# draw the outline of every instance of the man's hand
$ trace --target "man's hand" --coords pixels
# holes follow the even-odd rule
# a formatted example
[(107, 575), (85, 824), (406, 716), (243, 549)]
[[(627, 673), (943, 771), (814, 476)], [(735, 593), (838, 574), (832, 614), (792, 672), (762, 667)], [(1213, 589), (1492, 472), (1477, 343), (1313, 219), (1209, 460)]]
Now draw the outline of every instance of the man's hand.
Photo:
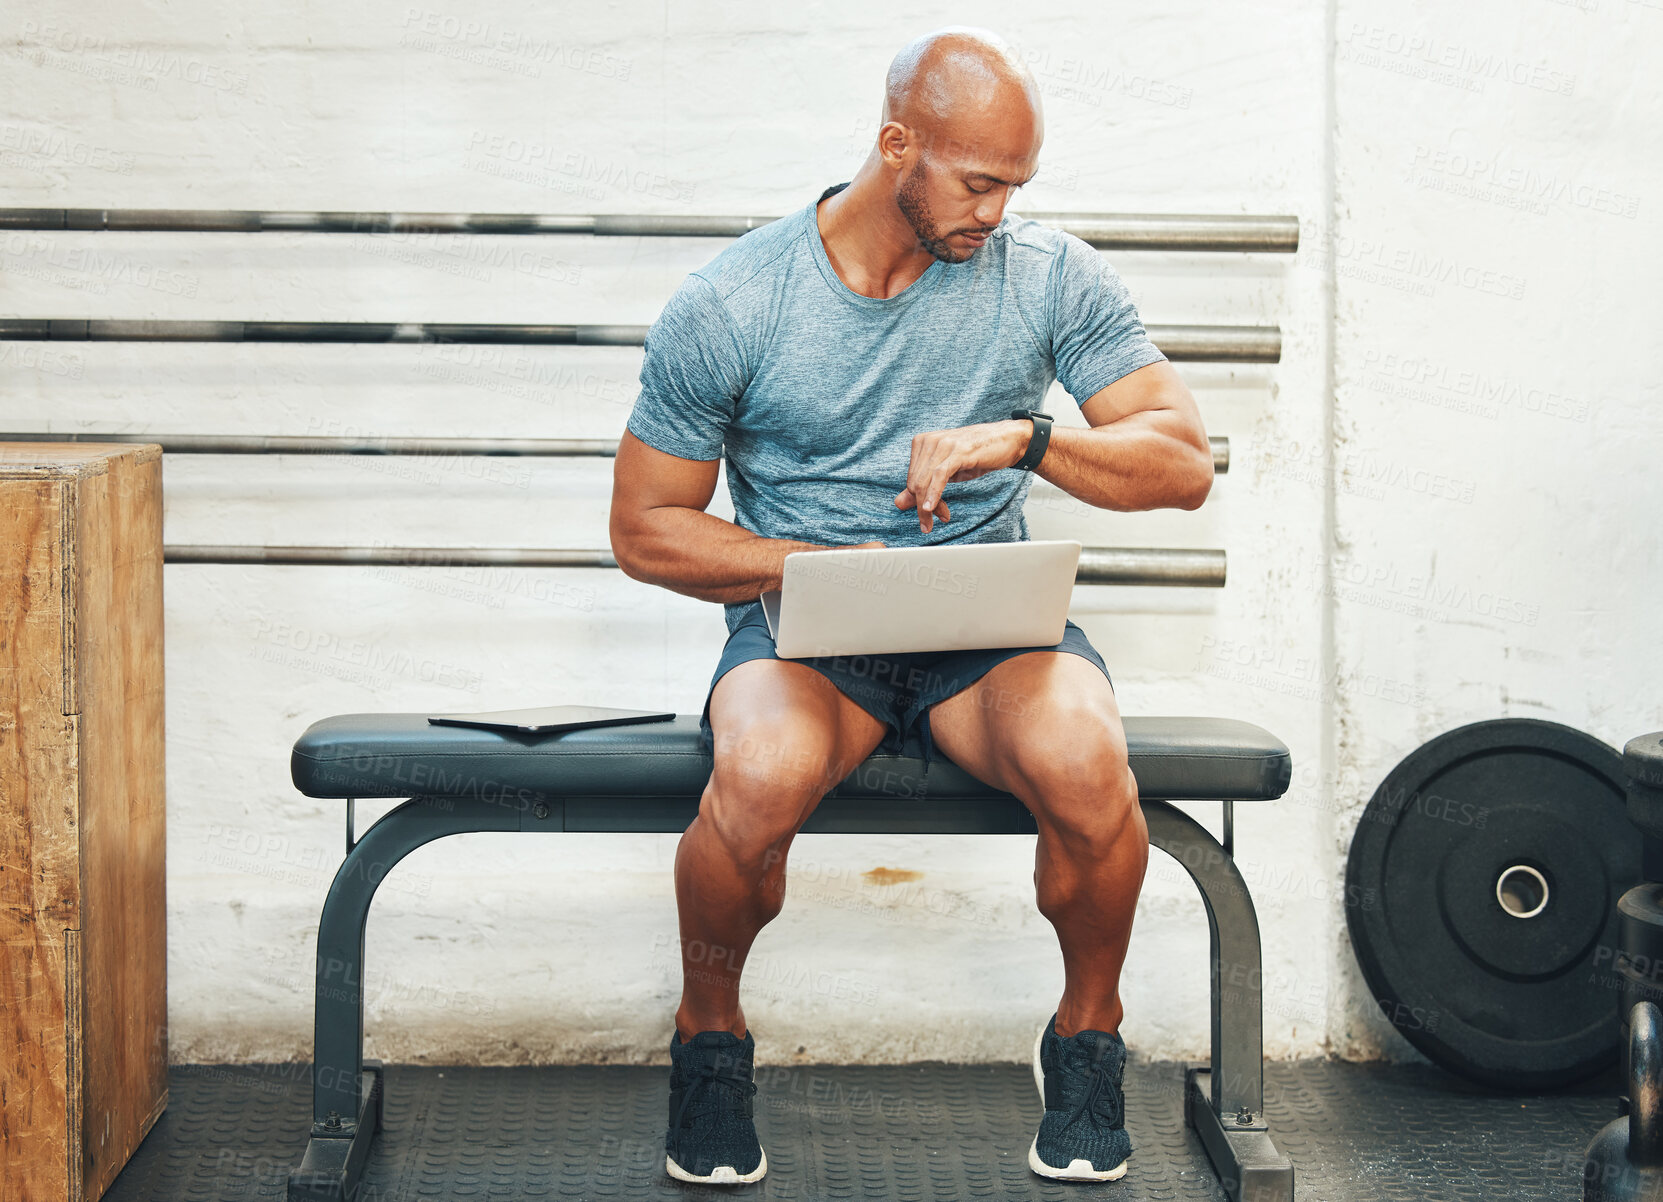
[(906, 487), (893, 499), (899, 509), (917, 508), (922, 531), (929, 533), (937, 516), (944, 522), (950, 520), (949, 506), (940, 499), (945, 483), (972, 480), (990, 471), (1015, 466), (1025, 453), (1032, 430), (1032, 423), (1024, 419), (1010, 419), (918, 434), (913, 439)]

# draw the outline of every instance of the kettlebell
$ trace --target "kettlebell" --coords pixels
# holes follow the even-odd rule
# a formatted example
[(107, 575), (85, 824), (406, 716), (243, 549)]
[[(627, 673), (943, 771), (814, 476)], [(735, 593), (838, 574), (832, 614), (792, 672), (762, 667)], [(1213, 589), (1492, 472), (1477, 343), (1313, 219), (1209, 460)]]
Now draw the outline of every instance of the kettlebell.
[(1663, 1012), (1651, 1001), (1636, 1002), (1629, 1015), (1629, 1113), (1610, 1122), (1589, 1144), (1583, 1170), (1584, 1202), (1663, 1202)]

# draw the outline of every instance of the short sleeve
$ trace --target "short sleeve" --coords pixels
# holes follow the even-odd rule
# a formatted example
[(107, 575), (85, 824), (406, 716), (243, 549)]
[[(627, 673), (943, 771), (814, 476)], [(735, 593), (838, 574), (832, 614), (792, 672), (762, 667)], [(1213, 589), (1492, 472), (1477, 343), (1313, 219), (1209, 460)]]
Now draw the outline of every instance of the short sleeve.
[(1048, 292), (1053, 357), (1058, 381), (1078, 403), (1084, 403), (1096, 392), (1137, 369), (1167, 358), (1149, 339), (1125, 285), (1106, 259), (1094, 248), (1075, 235), (1063, 233), (1063, 248), (1052, 270)]
[(721, 458), (725, 432), (749, 378), (733, 319), (713, 286), (699, 275), (688, 276), (647, 331), (639, 393), (626, 426), (629, 431), (656, 449), (686, 459), (711, 460)]

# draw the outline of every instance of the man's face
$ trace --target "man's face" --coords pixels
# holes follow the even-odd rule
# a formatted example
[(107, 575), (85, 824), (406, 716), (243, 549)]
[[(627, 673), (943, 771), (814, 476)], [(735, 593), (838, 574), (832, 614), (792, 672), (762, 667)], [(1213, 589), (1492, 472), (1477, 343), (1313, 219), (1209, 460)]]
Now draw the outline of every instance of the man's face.
[(935, 258), (949, 264), (967, 261), (1001, 220), (1007, 203), (1017, 188), (1033, 176), (1037, 150), (1022, 163), (1006, 155), (998, 165), (980, 156), (937, 159), (924, 150), (902, 181), (896, 195), (897, 206), (917, 237), (920, 246)]

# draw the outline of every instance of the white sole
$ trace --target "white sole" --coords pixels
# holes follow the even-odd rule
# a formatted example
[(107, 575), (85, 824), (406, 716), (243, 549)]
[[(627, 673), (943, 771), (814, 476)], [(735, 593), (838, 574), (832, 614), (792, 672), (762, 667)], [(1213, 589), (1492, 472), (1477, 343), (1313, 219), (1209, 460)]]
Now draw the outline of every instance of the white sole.
[(1033, 1172), (1051, 1179), (1078, 1181), (1107, 1181), (1119, 1179), (1127, 1172), (1128, 1162), (1123, 1160), (1116, 1168), (1104, 1171), (1094, 1170), (1090, 1159), (1080, 1158), (1073, 1160), (1067, 1168), (1057, 1168), (1049, 1165), (1042, 1160), (1037, 1151), (1037, 1135), (1029, 1150), (1028, 1163)]
[(672, 1157), (666, 1155), (666, 1170), (670, 1176), (684, 1182), (697, 1184), (735, 1185), (751, 1183), (762, 1179), (767, 1170), (766, 1154), (764, 1149), (757, 1168), (746, 1174), (740, 1174), (730, 1165), (716, 1165), (710, 1174), (702, 1176), (690, 1173), (677, 1164)]
[(1041, 1060), (1041, 1050), (1044, 1037), (1047, 1029), (1051, 1024), (1051, 1019), (1046, 1019), (1036, 1036), (1033, 1049), (1032, 1064), (1035, 1081), (1043, 1104), (1044, 1098), (1044, 1073)]
[[(1028, 1162), (1032, 1172), (1052, 1179), (1078, 1181), (1107, 1181), (1119, 1179), (1128, 1171), (1128, 1161), (1124, 1160), (1117, 1166), (1108, 1170), (1096, 1170), (1089, 1159), (1076, 1158), (1065, 1169), (1049, 1165), (1037, 1153), (1037, 1132), (1028, 1154)], [(1032, 1061), (1035, 1080), (1043, 1105), (1044, 1095), (1044, 1072), (1041, 1060), (1041, 1049), (1046, 1030), (1051, 1026), (1051, 1020), (1047, 1017), (1036, 1036)]]

